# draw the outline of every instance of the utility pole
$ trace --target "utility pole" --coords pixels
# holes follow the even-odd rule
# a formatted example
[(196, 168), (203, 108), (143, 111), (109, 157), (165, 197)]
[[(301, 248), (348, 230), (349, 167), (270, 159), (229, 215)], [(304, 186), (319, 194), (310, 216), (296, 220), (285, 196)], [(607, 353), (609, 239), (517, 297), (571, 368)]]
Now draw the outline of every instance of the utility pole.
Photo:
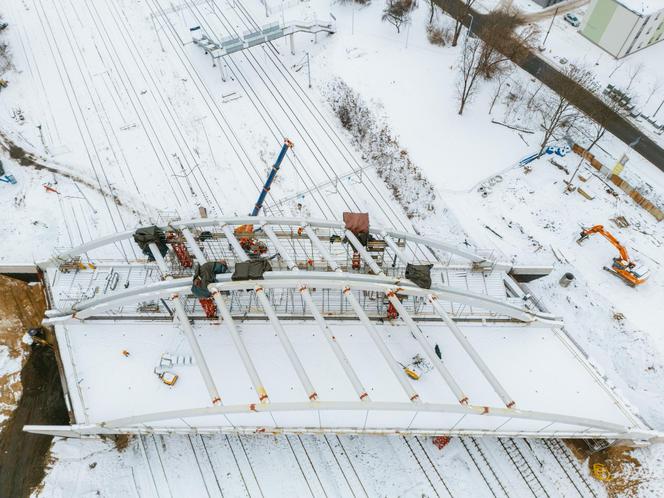
[(558, 11), (559, 8), (556, 8), (550, 24), (542, 44), (542, 47), (544, 47), (548, 38), (550, 32), (552, 28), (554, 22), (557, 15)]
[(351, 34), (354, 35), (354, 26), (355, 8), (355, 0), (352, 0), (352, 11), (351, 30)]
[(311, 77), (310, 60), (309, 53), (307, 50), (306, 55), (307, 62), (308, 76), (308, 87), (311, 88), (312, 88), (311, 81)]

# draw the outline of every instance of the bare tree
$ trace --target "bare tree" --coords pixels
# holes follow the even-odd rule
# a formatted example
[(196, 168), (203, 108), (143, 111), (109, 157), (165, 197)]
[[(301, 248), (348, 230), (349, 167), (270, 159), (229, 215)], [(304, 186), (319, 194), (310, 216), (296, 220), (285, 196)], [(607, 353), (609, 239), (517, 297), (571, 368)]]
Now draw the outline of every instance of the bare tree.
[(626, 60), (627, 59), (622, 59), (622, 61), (616, 63), (613, 69), (609, 75), (609, 77), (613, 77), (614, 74), (625, 64)]
[[(614, 119), (616, 115), (625, 115), (626, 111), (617, 100), (604, 96), (598, 95), (605, 105), (603, 106), (595, 106), (590, 113), (586, 115), (587, 124), (586, 128), (589, 132), (591, 142), (586, 148), (586, 152), (590, 152), (593, 147), (603, 138), (607, 130), (609, 123)], [(568, 182), (568, 188), (572, 188), (572, 182), (577, 174), (584, 160), (583, 155)]]
[(483, 45), (480, 64), (483, 78), (488, 79), (505, 70), (510, 61), (518, 64), (530, 55), (532, 48), (536, 45), (539, 34), (539, 29), (536, 24), (521, 26), (521, 21), (516, 11), (509, 9), (501, 9), (492, 12), (483, 17), (482, 30)]
[(410, 22), (410, 17), (414, 4), (414, 0), (387, 0), (387, 4), (382, 15), (382, 20), (394, 25), (399, 34), (401, 26)]
[(457, 90), (459, 105), (458, 115), (462, 115), (465, 107), (475, 93), (475, 86), (481, 72), (480, 64), (482, 49), (482, 42), (475, 38), (469, 40), (464, 44), (459, 61), (459, 73), (457, 83)]
[[(459, 103), (459, 114), (461, 114), (474, 93), (478, 79), (488, 80), (502, 75), (509, 70), (511, 66), (510, 62), (518, 63), (528, 56), (538, 32), (537, 28), (533, 26), (528, 26), (518, 29), (520, 20), (514, 11), (506, 10), (497, 10), (483, 17), (482, 26), (482, 42), (475, 38), (467, 39), (461, 54), (459, 64), (460, 73), (457, 86)], [(497, 98), (497, 93), (491, 106), (492, 108)]]
[(8, 45), (0, 42), (0, 75), (4, 74), (8, 70), (12, 67), (11, 61), (11, 56)]
[(640, 75), (645, 65), (641, 62), (641, 63), (634, 65), (630, 66), (629, 71), (629, 80), (624, 93), (628, 93), (632, 85), (636, 79)]
[(431, 44), (441, 46), (445, 46), (448, 42), (450, 38), (450, 27), (443, 25), (437, 25), (432, 23), (427, 25), (426, 31), (428, 40)]
[(495, 104), (500, 97), (502, 93), (503, 86), (507, 82), (508, 78), (508, 73), (502, 73), (497, 76), (497, 83), (495, 87), (494, 92), (488, 113), (491, 114), (493, 110)]
[(463, 0), (463, 7), (462, 5), (459, 15), (455, 19), (455, 24), (452, 41), (452, 47), (457, 46), (459, 37), (461, 33), (463, 26), (463, 21), (467, 20), (469, 19), (473, 4), (475, 3), (475, 0)]
[(567, 83), (560, 87), (559, 93), (548, 90), (540, 97), (536, 107), (540, 125), (544, 131), (539, 153), (542, 154), (546, 148), (550, 140), (558, 130), (571, 126), (580, 115), (572, 103), (582, 95), (591, 92), (595, 84), (593, 73), (582, 67), (572, 64), (564, 71)]
[(656, 93), (661, 89), (663, 85), (663, 81), (658, 77), (656, 77), (650, 87), (650, 91), (643, 105), (644, 110), (654, 95)]

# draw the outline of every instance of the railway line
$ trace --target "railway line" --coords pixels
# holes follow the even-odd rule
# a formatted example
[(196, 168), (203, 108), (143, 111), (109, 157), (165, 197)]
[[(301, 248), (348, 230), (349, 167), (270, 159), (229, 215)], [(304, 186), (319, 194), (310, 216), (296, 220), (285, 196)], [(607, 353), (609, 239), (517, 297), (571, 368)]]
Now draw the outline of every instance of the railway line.
[(506, 488), (506, 484), (502, 482), (498, 474), (494, 468), (490, 463), (486, 454), (475, 437), (469, 437), (467, 438), (458, 438), (461, 444), (470, 458), (492, 496), (496, 498), (509, 498), (509, 494)]
[(561, 470), (578, 493), (580, 497), (588, 497), (599, 498), (600, 494), (597, 486), (593, 485), (588, 477), (585, 476), (577, 460), (561, 440), (553, 439), (551, 440), (545, 439), (538, 443), (545, 447), (555, 460)]
[(507, 439), (499, 438), (498, 441), (525, 484), (535, 498), (545, 497), (550, 498), (551, 496), (542, 483), (542, 481), (534, 470), (517, 443), (514, 439)]

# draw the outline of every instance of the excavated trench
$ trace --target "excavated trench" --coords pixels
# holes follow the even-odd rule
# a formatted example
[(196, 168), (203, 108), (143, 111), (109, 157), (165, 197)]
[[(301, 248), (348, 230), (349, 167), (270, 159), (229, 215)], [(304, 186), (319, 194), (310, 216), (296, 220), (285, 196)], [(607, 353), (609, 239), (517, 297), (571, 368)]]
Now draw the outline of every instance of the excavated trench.
[[(40, 287), (0, 276), (0, 345), (8, 347), (10, 357), (20, 355), (24, 348), (30, 349), (18, 379), (18, 374), (0, 375), (0, 392), (3, 396), (3, 411), (10, 416), (0, 425), (0, 497), (27, 497), (41, 484), (47, 468), (52, 437), (25, 433), (22, 429), (25, 424), (69, 424), (68, 417), (54, 351), (48, 346), (27, 346), (21, 342), (21, 338), (28, 329), (39, 325), (45, 306)], [(20, 395), (16, 404), (16, 398), (18, 391)]]

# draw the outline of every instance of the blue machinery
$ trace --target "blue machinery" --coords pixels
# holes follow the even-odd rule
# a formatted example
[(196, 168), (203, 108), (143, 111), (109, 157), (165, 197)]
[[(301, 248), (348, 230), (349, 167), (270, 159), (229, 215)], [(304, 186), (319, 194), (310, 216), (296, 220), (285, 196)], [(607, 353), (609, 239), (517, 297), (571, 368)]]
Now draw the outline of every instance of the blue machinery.
[[(254, 217), (258, 215), (261, 209), (272, 184), (279, 170), (285, 156), (288, 150), (293, 147), (294, 143), (285, 137), (284, 142), (276, 161), (273, 166), (252, 211), (251, 216)], [(254, 229), (253, 225), (248, 224), (237, 227), (234, 231), (236, 233), (252, 233)]]
[(294, 144), (290, 140), (286, 138), (276, 161), (271, 170), (255, 205), (251, 214), (251, 216), (257, 216), (261, 209), (267, 194), (280, 168), (282, 162), (289, 148), (292, 148)]

